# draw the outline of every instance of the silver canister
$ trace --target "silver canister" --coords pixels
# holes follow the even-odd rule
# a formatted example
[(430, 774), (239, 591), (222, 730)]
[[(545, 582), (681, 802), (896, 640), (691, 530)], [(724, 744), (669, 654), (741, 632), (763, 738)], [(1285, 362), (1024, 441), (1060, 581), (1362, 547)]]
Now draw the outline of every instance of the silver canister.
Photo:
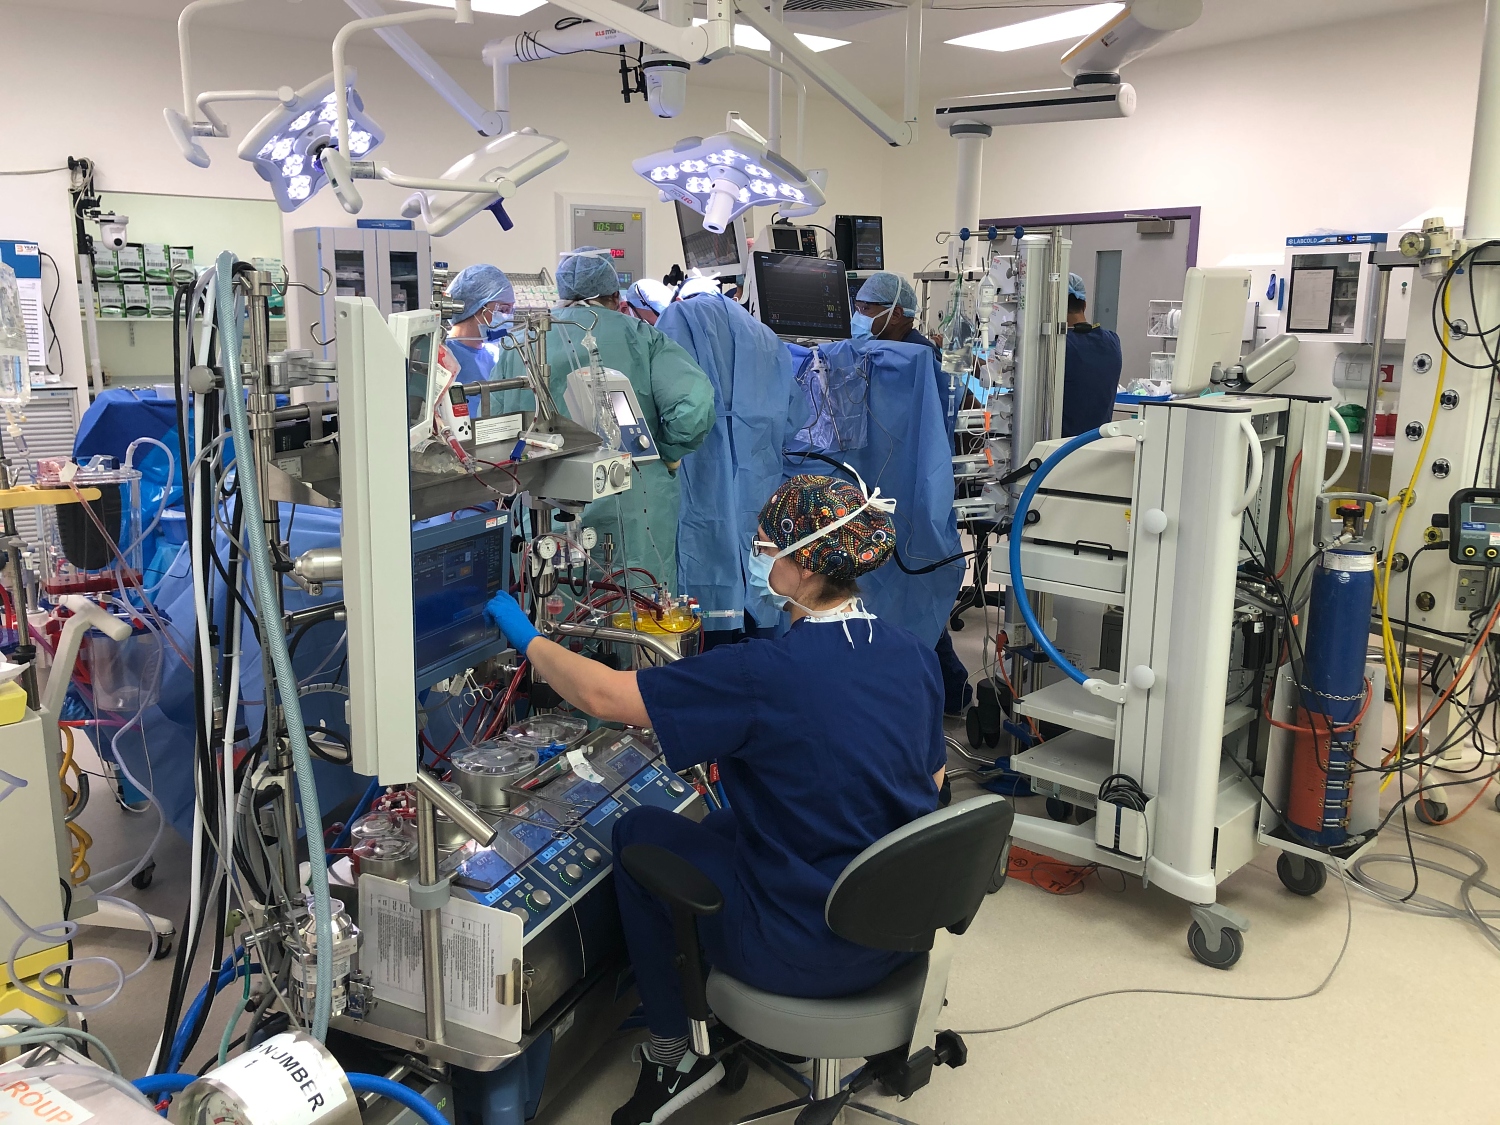
[(414, 878), (418, 871), (418, 845), (415, 835), (379, 836), (362, 840), (352, 848), (352, 858), (356, 874), (370, 874), (397, 881)]
[[(289, 999), (299, 1018), (309, 1022), (313, 1017), (319, 951), (317, 947), (316, 928), (312, 897), (307, 895), (306, 904), (307, 914), (298, 922), (292, 938), (286, 943), (292, 961), (289, 982)], [(347, 1006), (347, 985), (353, 958), (358, 951), (360, 931), (345, 910), (343, 902), (335, 898), (330, 900), (330, 906), (333, 942), (330, 954), (332, 974), (331, 1014), (341, 1014)]]
[[(434, 803), (434, 827), (436, 842), (440, 850), (451, 851), (469, 842), (471, 838), (467, 832), (444, 812), (442, 808)], [(448, 781), (443, 787), (454, 791), (462, 798), (460, 787)], [(463, 804), (477, 812), (477, 807), (473, 801), (463, 798)]]
[(539, 760), (536, 750), (506, 741), (499, 740), (452, 755), (452, 778), (457, 781), (463, 797), (479, 809), (505, 810), (511, 806), (512, 797), (507, 786), (536, 766)]
[(275, 1035), (193, 1082), (181, 1095), (181, 1121), (195, 1125), (230, 1123), (237, 1125), (265, 1125), (287, 1121), (289, 1112), (306, 1125), (359, 1125), (363, 1117), (358, 1102), (340, 1065), (322, 1044), (304, 1032), (292, 1031)]
[(532, 715), (506, 729), (505, 736), (520, 744), (540, 748), (566, 749), (572, 747), (589, 733), (588, 720), (578, 716), (556, 713)]

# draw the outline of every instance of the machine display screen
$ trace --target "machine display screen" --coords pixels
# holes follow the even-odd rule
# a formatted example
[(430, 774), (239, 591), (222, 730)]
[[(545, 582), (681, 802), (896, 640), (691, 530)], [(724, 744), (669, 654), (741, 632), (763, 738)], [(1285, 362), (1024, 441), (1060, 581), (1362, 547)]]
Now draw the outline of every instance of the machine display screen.
[(593, 230), (597, 233), (623, 233), (626, 225), (622, 222), (600, 221), (593, 222)]
[(514, 872), (514, 867), (491, 849), (486, 848), (477, 852), (462, 863), (456, 873), (457, 880), (461, 885), (480, 890), (487, 891), (493, 889)]
[(594, 805), (610, 796), (607, 789), (597, 783), (580, 778), (571, 774), (550, 784), (543, 792), (545, 796), (555, 800), (561, 800), (576, 808)]
[(850, 308), (848, 283), (843, 262), (800, 254), (758, 252), (753, 255), (760, 320), (781, 336), (846, 339), (850, 336)]
[(628, 396), (622, 391), (610, 391), (609, 395), (610, 403), (617, 422), (621, 426), (637, 426), (639, 422), (633, 410)]
[(425, 670), (441, 664), (476, 645), (498, 639), (498, 631), (484, 620), (483, 609), (488, 599), (504, 585), (508, 529), (505, 521), (486, 515), (420, 530), (413, 535), (413, 594), (415, 661), (419, 679)]
[(629, 779), (648, 765), (648, 760), (639, 750), (633, 747), (629, 747), (617, 755), (608, 762), (608, 766), (622, 778)]
[(1490, 524), (1500, 524), (1500, 506), (1486, 505), (1467, 505), (1466, 507), (1467, 522)]
[(881, 216), (862, 216), (838, 215), (835, 222), (835, 239), (838, 256), (849, 270), (883, 270), (883, 221)]
[(536, 807), (526, 814), (529, 823), (518, 824), (510, 829), (510, 834), (524, 845), (528, 851), (535, 851), (545, 846), (553, 837), (553, 829), (560, 827), (559, 822), (543, 808)]
[(420, 421), (425, 409), (431, 367), (433, 335), (424, 332), (410, 340), (407, 365), (408, 425), (415, 425)]
[(740, 244), (742, 236), (741, 224), (737, 221), (719, 235), (703, 229), (701, 214), (680, 202), (676, 202), (676, 209), (686, 268), (719, 272), (732, 267), (738, 272), (742, 267)]

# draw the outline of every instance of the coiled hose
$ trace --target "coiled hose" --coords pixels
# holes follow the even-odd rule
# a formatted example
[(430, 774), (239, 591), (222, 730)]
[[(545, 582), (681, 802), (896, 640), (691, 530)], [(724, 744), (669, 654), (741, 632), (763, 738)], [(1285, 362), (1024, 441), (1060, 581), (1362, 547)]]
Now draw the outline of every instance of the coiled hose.
[(1020, 496), (1014, 511), (1009, 539), (1010, 586), (1018, 609), (1032, 636), (1058, 669), (1080, 685), (1086, 684), (1089, 678), (1066, 658), (1042, 629), (1029, 602), (1022, 573), (1021, 548), (1028, 510), (1042, 482), (1057, 464), (1079, 448), (1105, 436), (1099, 427), (1070, 439), (1046, 458), (1032, 475)]
[[(268, 652), (288, 732), (303, 820), (308, 829), (309, 842), (321, 846), (321, 813), (311, 763), (311, 756), (286, 637), (280, 625), (281, 613), (276, 590), (279, 576), (274, 572), (263, 520), (259, 484), (254, 471), (252, 438), (249, 432), (244, 384), (240, 367), (240, 321), (236, 313), (233, 280), (235, 257), (226, 250), (217, 259), (216, 293), (217, 315), (221, 330), (225, 387), (236, 455), (236, 473), (243, 503), (252, 516), (245, 521), (250, 565), (264, 656)], [(312, 1035), (320, 1041), (326, 1038), (332, 997), (332, 958), (323, 951), (333, 950), (333, 942), (327, 869), (315, 853), (310, 868), (310, 884), (313, 896), (317, 957)]]

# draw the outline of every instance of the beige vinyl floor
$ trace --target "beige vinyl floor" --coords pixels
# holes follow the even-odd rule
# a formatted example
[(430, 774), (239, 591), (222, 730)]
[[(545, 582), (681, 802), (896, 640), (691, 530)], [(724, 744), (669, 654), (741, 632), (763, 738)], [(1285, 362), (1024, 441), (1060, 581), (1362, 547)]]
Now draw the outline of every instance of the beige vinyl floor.
[[(872, 1104), (922, 1125), (992, 1122), (1230, 1123), (1245, 1122), (1500, 1122), (1500, 954), (1471, 925), (1402, 911), (1332, 879), (1315, 899), (1288, 894), (1275, 875), (1276, 852), (1268, 850), (1221, 885), (1221, 899), (1253, 920), (1241, 962), (1228, 972), (1199, 965), (1186, 950), (1187, 908), (1169, 895), (1109, 873), (1089, 879), (1080, 893), (1060, 898), (1014, 880), (987, 901), (970, 932), (957, 943), (945, 1025), (962, 1030), (1013, 1024), (1071, 999), (1114, 989), (1144, 988), (1286, 997), (1310, 991), (1326, 977), (1347, 937), (1347, 950), (1325, 990), (1310, 999), (1264, 1002), (1171, 995), (1118, 995), (1080, 1003), (1010, 1032), (968, 1036), (968, 1066), (937, 1070), (930, 1085), (904, 1104), (878, 1097)], [(90, 1021), (132, 1074), (143, 1072), (158, 1034), (170, 961), (163, 961), (129, 983), (120, 1000)], [(634, 1088), (635, 1068), (628, 1055), (638, 1033), (622, 1033), (601, 1051), (588, 1071), (538, 1119), (541, 1125), (603, 1124)], [(85, 815), (100, 864), (137, 853), (151, 836), (151, 818), (124, 815), (101, 791)], [(731, 1097), (712, 1092), (673, 1118), (674, 1125), (718, 1125), (786, 1099), (785, 1089), (754, 1069), (743, 1091)], [(159, 854), (156, 884), (131, 896), (152, 911), (181, 915), (187, 847), (170, 831)], [(1500, 861), (1500, 819), (1492, 789), (1456, 824), (1428, 830)], [(139, 936), (85, 930), (78, 954), (106, 953), (134, 965), (143, 945)], [(977, 670), (982, 625), (973, 613), (971, 626), (954, 636), (961, 659)], [(1421, 890), (1452, 901), (1456, 882), (1424, 871)], [(223, 1018), (216, 1018), (189, 1062), (195, 1069), (216, 1045)], [(1380, 847), (1405, 851), (1398, 820)], [(1416, 852), (1450, 863), (1455, 857), (1418, 842)], [(1456, 810), (1473, 790), (1456, 786), (1448, 796)], [(1041, 814), (1040, 801), (1027, 800), (1020, 811)], [(1403, 871), (1392, 866), (1379, 873), (1397, 882)]]

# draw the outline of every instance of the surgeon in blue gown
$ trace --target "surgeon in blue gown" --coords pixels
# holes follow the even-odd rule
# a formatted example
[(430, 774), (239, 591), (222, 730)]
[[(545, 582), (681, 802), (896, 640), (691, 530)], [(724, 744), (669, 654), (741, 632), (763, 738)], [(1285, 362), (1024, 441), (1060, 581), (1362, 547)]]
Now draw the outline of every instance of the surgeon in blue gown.
[[(480, 264), (467, 267), (452, 279), (446, 292), (449, 297), (462, 305), (445, 340), (446, 347), (459, 364), (459, 378), (464, 384), (490, 380), (500, 356), (499, 341), (509, 332), (515, 300), (514, 288), (504, 272), (492, 265)], [(477, 406), (477, 395), (470, 400), (471, 415)]]
[(773, 331), (719, 292), (718, 284), (691, 279), (681, 287), (681, 299), (667, 305), (655, 326), (689, 353), (713, 385), (715, 422), (703, 445), (684, 457), (678, 473), (682, 493), (677, 536), (678, 590), (697, 598), (702, 611), (706, 647), (736, 639), (742, 628), (775, 623), (780, 609), (747, 586), (745, 567), (760, 505), (782, 478), (781, 450), (806, 420), (806, 400), (795, 380), (790, 353)]

